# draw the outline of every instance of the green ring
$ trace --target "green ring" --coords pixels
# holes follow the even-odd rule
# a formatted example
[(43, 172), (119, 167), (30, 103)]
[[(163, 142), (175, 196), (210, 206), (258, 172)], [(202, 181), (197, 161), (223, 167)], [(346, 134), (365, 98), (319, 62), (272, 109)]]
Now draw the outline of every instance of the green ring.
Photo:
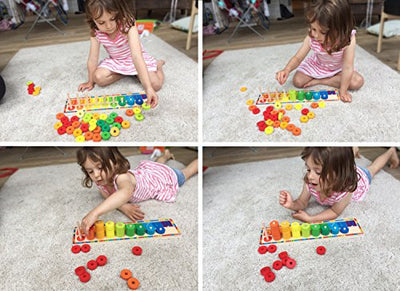
[(117, 113), (113, 112), (111, 114), (110, 112), (109, 118), (110, 116), (113, 120), (119, 115)]
[(102, 132), (109, 132), (110, 130), (110, 126), (107, 124), (105, 124), (102, 126), (101, 127)]
[(101, 127), (107, 123), (103, 120), (101, 119), (100, 119), (98, 120), (97, 120), (96, 124)]
[(144, 117), (142, 114), (138, 113), (136, 115), (135, 113), (135, 118), (137, 121), (141, 121), (145, 118)]
[(113, 127), (118, 127), (116, 128), (121, 129), (121, 124), (117, 122), (115, 122), (110, 126)]
[(103, 131), (102, 133), (101, 131), (101, 136), (103, 140), (109, 140), (111, 136), (111, 134), (107, 131)]
[(113, 119), (110, 115), (106, 120), (106, 123), (110, 125), (114, 123), (115, 116)]

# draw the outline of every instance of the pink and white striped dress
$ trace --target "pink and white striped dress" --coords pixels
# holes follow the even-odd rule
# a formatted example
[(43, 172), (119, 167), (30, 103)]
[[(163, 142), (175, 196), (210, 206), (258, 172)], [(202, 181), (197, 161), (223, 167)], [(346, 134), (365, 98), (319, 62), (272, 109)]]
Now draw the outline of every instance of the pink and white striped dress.
[[(316, 79), (320, 79), (324, 78), (331, 77), (342, 71), (343, 59), (343, 54), (346, 47), (341, 50), (337, 52), (332, 52), (330, 56), (318, 41), (310, 37), (310, 47), (313, 53), (304, 60), (298, 67), (298, 71), (302, 72), (306, 75)], [(351, 36), (356, 35), (356, 30), (352, 30)]]
[[(174, 202), (179, 188), (176, 174), (171, 168), (163, 164), (151, 161), (143, 161), (134, 169), (128, 171), (133, 174), (136, 180), (136, 186), (131, 196), (130, 203), (136, 203), (150, 199), (154, 199), (167, 202)], [(118, 176), (117, 174), (114, 178), (114, 188), (112, 193), (108, 191), (106, 186), (96, 185), (99, 189), (110, 195), (119, 189), (116, 183)]]
[[(367, 176), (365, 172), (357, 166), (357, 173), (359, 178), (356, 189), (353, 193), (352, 197), (352, 201), (360, 201), (364, 200), (365, 196), (369, 189), (369, 181)], [(315, 189), (311, 184), (306, 184), (307, 188), (310, 194), (316, 199), (319, 204), (324, 205), (332, 205), (337, 202), (344, 198), (348, 192), (335, 192), (329, 197), (322, 201), (321, 202), (320, 196), (320, 192)]]
[[(103, 45), (105, 49), (108, 53), (110, 57), (105, 59), (100, 62), (99, 66), (107, 69), (113, 72), (118, 73), (124, 75), (136, 75), (138, 74), (133, 62), (130, 48), (128, 40), (128, 36), (124, 34), (119, 31), (114, 39), (109, 38), (108, 34), (95, 30), (95, 35), (97, 40)], [(146, 64), (148, 71), (157, 71), (156, 59), (151, 56), (146, 52), (144, 50), (141, 44), (143, 58)]]

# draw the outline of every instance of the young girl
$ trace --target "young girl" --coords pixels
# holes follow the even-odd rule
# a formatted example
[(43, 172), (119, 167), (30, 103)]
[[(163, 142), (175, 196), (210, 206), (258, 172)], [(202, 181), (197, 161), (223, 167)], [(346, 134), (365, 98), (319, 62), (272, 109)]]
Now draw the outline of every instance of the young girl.
[[(88, 81), (79, 85), (78, 90), (81, 91), (93, 89), (95, 83), (101, 86), (106, 86), (115, 82), (127, 75), (138, 75), (139, 78), (146, 92), (148, 99), (147, 103), (154, 107), (158, 104), (158, 98), (156, 91), (161, 89), (164, 79), (162, 67), (165, 62), (161, 60), (157, 61), (151, 56), (143, 50), (133, 15), (133, 11), (128, 4), (128, 0), (86, 0), (86, 10), (87, 20), (91, 30), (90, 47), (89, 56), (87, 64), (88, 72)], [(110, 57), (105, 59), (98, 64), (100, 44), (104, 46)]]
[(126, 158), (121, 154), (117, 148), (105, 147), (94, 148), (86, 147), (78, 150), (77, 155), (78, 163), (85, 175), (83, 182), (84, 186), (90, 188), (94, 182), (105, 200), (87, 214), (83, 219), (81, 225), (82, 229), (87, 235), (90, 227), (98, 220), (98, 217), (114, 209), (118, 209), (133, 221), (144, 219), (144, 213), (136, 203), (150, 199), (154, 199), (167, 202), (173, 202), (175, 201), (178, 188), (182, 186), (187, 179), (197, 173), (198, 167), (197, 160), (193, 160), (183, 171), (163, 165), (174, 156), (166, 149), (164, 155), (158, 158), (156, 162), (148, 161), (142, 161), (135, 169), (130, 169), (130, 164)]
[[(362, 76), (353, 69), (356, 42), (353, 18), (348, 0), (319, 0), (314, 2), (306, 17), (307, 22), (310, 26), (308, 34), (304, 40), (302, 46), (290, 60), (284, 69), (276, 73), (276, 78), (281, 85), (285, 83), (291, 71), (298, 68), (293, 78), (294, 85), (299, 88), (303, 88), (319, 84), (339, 88), (340, 99), (345, 102), (352, 102), (352, 97), (348, 90), (357, 90), (363, 85), (364, 81)], [(314, 51), (310, 56), (306, 57), (310, 50)]]
[[(301, 156), (305, 163), (307, 170), (302, 191), (299, 197), (295, 201), (287, 190), (280, 191), (279, 198), (279, 203), (284, 207), (296, 211), (292, 214), (293, 218), (306, 222), (316, 222), (336, 219), (348, 205), (352, 201), (360, 201), (364, 199), (370, 185), (372, 179), (389, 161), (392, 168), (399, 166), (399, 159), (395, 148), (391, 148), (375, 160), (372, 164), (365, 168), (355, 165), (353, 149), (341, 147), (318, 147), (314, 148), (305, 148)], [(316, 215), (310, 215), (304, 210), (307, 206), (312, 195), (319, 204), (328, 206), (330, 207)]]

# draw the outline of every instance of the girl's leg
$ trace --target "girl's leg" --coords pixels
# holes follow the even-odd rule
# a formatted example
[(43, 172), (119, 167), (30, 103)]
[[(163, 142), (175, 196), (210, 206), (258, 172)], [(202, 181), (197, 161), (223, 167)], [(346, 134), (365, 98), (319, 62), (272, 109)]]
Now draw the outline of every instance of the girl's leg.
[(299, 71), (296, 71), (296, 72), (293, 78), (293, 83), (295, 87), (300, 88), (304, 88), (306, 84), (315, 79)]
[(184, 175), (186, 180), (187, 180), (198, 172), (198, 159), (194, 159), (189, 165), (185, 167), (182, 171)]
[(98, 86), (103, 87), (104, 87), (113, 83), (119, 80), (124, 77), (123, 75), (116, 73), (104, 68), (97, 68), (95, 72), (94, 73), (94, 81)]
[(385, 167), (385, 166), (389, 161), (390, 165), (390, 168), (395, 168), (399, 166), (399, 158), (396, 151), (396, 148), (393, 147), (389, 149), (386, 152), (379, 156), (373, 161), (371, 165), (367, 166), (367, 168), (370, 172), (372, 177), (374, 177), (381, 169)]
[(175, 159), (173, 154), (172, 154), (167, 148), (162, 156), (157, 158), (156, 162), (164, 164), (169, 160), (171, 159)]
[(149, 76), (152, 86), (155, 91), (159, 91), (161, 89), (164, 82), (164, 73), (162, 67), (165, 63), (166, 62), (162, 60), (158, 60), (157, 63), (157, 71), (153, 72), (149, 72)]
[[(341, 72), (333, 76), (328, 78), (320, 79), (313, 79), (308, 82), (304, 85), (304, 87), (308, 87), (320, 84), (337, 88), (340, 88), (341, 77), (342, 73)], [(357, 72), (353, 72), (351, 81), (350, 82), (348, 90), (357, 90), (361, 88), (364, 83), (364, 80), (362, 76)]]

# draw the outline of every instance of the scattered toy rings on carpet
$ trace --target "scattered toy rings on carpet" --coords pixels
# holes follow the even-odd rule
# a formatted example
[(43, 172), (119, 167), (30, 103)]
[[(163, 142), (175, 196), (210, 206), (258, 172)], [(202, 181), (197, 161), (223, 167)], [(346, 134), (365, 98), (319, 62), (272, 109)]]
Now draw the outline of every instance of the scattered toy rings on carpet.
[(92, 120), (97, 120), (95, 121), (99, 120), (100, 116), (100, 114), (98, 113), (94, 113), (92, 117)]
[(73, 126), (68, 126), (66, 129), (67, 134), (71, 135), (71, 133), (72, 135), (75, 129)]
[(274, 121), (272, 126), (275, 128), (276, 128), (280, 127), (280, 123), (282, 123), (278, 120), (277, 120), (275, 121)]
[(240, 88), (240, 91), (243, 92), (247, 91), (247, 87), (244, 86)]
[(303, 115), (307, 115), (309, 113), (309, 109), (305, 108), (301, 110), (301, 112)]
[(264, 134), (270, 135), (274, 132), (274, 128), (271, 126), (267, 126), (264, 131), (266, 133)]
[(274, 122), (273, 120), (269, 119), (265, 122), (267, 126), (272, 126)]
[(121, 124), (122, 128), (126, 129), (130, 127), (130, 122), (128, 120), (124, 120)]
[(319, 107), (318, 103), (314, 102), (311, 103), (311, 108), (315, 109)]
[(279, 253), (278, 257), (281, 259), (283, 259), (287, 257), (288, 257), (288, 255), (287, 251), (285, 251), (280, 253)]
[(261, 275), (265, 276), (265, 274), (272, 271), (270, 267), (268, 266), (264, 267), (260, 270)]
[(118, 116), (114, 119), (114, 123), (121, 123), (123, 120), (123, 118), (119, 116)]
[(95, 142), (99, 142), (103, 139), (102, 138), (100, 133), (94, 133), (93, 136), (92, 140)]
[(73, 245), (71, 249), (71, 251), (75, 254), (79, 253), (81, 251), (81, 247), (78, 245)]
[(107, 257), (103, 255), (101, 255), (97, 257), (96, 261), (99, 266), (104, 266), (107, 262)]
[(94, 136), (93, 132), (89, 131), (87, 132), (86, 132), (84, 136), (86, 141), (92, 140), (93, 138), (93, 134)]
[(309, 122), (308, 121), (308, 119), (307, 115), (302, 115), (300, 118), (300, 122), (305, 123)]
[(287, 268), (292, 269), (296, 266), (296, 261), (294, 259), (290, 258), (284, 258), (287, 259), (285, 264)]
[(101, 131), (104, 132), (109, 132), (110, 130), (110, 126), (107, 124), (103, 124), (105, 125), (101, 126)]
[(277, 246), (275, 245), (269, 245), (268, 248), (268, 252), (272, 253), (276, 252), (277, 248)]
[(301, 129), (297, 127), (295, 127), (292, 132), (294, 134), (292, 135), (299, 136), (301, 133)]
[(283, 264), (282, 262), (278, 260), (279, 261), (275, 261), (273, 264), (273, 269), (278, 270), (280, 270), (282, 268)]
[(288, 122), (284, 121), (283, 120), (280, 124), (280, 128), (282, 129), (286, 129), (287, 125), (288, 127)]
[(326, 252), (326, 248), (323, 246), (318, 246), (316, 249), (317, 254), (322, 255), (324, 255)]
[(75, 121), (79, 121), (79, 117), (75, 115), (71, 117), (70, 121), (73, 122)]
[(133, 290), (137, 290), (135, 289), (139, 288), (140, 283), (139, 283), (138, 279), (137, 279), (133, 277), (131, 278), (129, 278), (127, 282), (129, 288)]
[(60, 113), (56, 114), (56, 119), (60, 120), (66, 115), (63, 113)]
[(254, 100), (253, 99), (249, 99), (245, 102), (247, 103), (245, 104), (249, 106), (254, 104)]
[(100, 113), (99, 119), (104, 121), (108, 118), (107, 114), (103, 113), (101, 115)]
[(130, 270), (126, 269), (123, 269), (120, 274), (120, 277), (125, 280), (129, 280), (127, 279), (131, 278), (132, 274)]
[(258, 252), (261, 254), (265, 254), (267, 251), (267, 247), (265, 246), (261, 246), (258, 248)]
[(278, 101), (276, 101), (274, 105), (275, 109), (281, 109), (282, 107), (282, 103)]
[(311, 111), (307, 114), (307, 116), (310, 120), (311, 119), (315, 118), (315, 113)]
[(120, 129), (119, 131), (118, 127), (112, 127), (110, 130), (110, 135), (114, 137), (117, 137), (120, 133)]
[(251, 105), (247, 108), (251, 111), (253, 111), (256, 107), (257, 109), (256, 105)]
[(96, 125), (100, 126), (101, 127), (107, 123), (103, 120), (101, 119), (99, 119), (98, 121), (97, 119)]
[(105, 120), (108, 125), (112, 124), (113, 123), (114, 123), (115, 116), (113, 119), (110, 115), (106, 120)]
[(80, 275), (79, 278), (81, 282), (85, 283), (89, 281), (91, 277), (91, 275), (87, 272), (86, 271)]
[(256, 114), (260, 113), (260, 109), (257, 107), (253, 109), (252, 112), (252, 113), (256, 115)]
[(96, 126), (96, 127), (93, 131), (93, 133), (100, 133), (101, 131), (101, 127), (100, 126)]
[(135, 255), (140, 256), (142, 253), (142, 248), (138, 246), (134, 246), (132, 249), (132, 253)]
[(127, 109), (125, 113), (128, 117), (129, 115), (129, 117), (134, 115), (134, 113), (132, 109)]
[(275, 280), (275, 274), (271, 271), (272, 272), (267, 272), (264, 276), (265, 281), (267, 282), (271, 282)]
[(83, 244), (81, 248), (81, 251), (85, 253), (89, 252), (91, 248), (89, 244)]
[(326, 107), (326, 103), (324, 101), (320, 101), (319, 103), (318, 101), (318, 106), (321, 108), (325, 108)]
[(75, 129), (79, 127), (80, 126), (80, 122), (78, 121), (74, 121), (73, 120), (72, 125)]
[(287, 130), (291, 132), (296, 128), (294, 124), (288, 124), (286, 128)]
[(61, 135), (65, 134), (66, 132), (66, 127), (64, 126), (60, 127), (57, 129), (58, 134)]
[(111, 114), (110, 112), (109, 118), (110, 116), (113, 120), (119, 115), (117, 113), (113, 112)]
[(59, 121), (55, 123), (54, 128), (54, 129), (59, 130), (57, 129), (63, 126), (63, 125), (61, 121)]
[(135, 113), (135, 118), (137, 121), (141, 121), (145, 118), (144, 117), (141, 113), (137, 113), (136, 115)]
[(73, 136), (76, 137), (80, 136), (81, 134), (82, 136), (82, 130), (79, 128), (75, 128), (73, 132)]
[(116, 128), (121, 129), (122, 125), (121, 127), (121, 123), (115, 122), (110, 126), (113, 127), (118, 127)]
[(78, 142), (84, 142), (85, 141), (85, 137), (82, 135), (78, 135), (77, 137), (76, 135), (75, 141)]
[(93, 270), (97, 268), (97, 266), (98, 266), (96, 261), (94, 260), (90, 260), (87, 264), (88, 269)]
[(135, 107), (132, 109), (135, 115), (139, 113), (141, 113), (141, 109), (139, 107)]
[(282, 119), (283, 122), (285, 122), (289, 123), (290, 121), (290, 117), (288, 116), (283, 116)]
[(80, 127), (80, 129), (81, 129), (83, 133), (88, 131), (89, 129), (89, 124), (87, 123), (82, 123)]
[(76, 116), (80, 118), (84, 118), (83, 117), (85, 113), (84, 111), (80, 110), (79, 109), (76, 113)]
[(291, 104), (286, 104), (285, 109), (289, 111), (293, 109), (293, 105)]
[(101, 138), (106, 141), (110, 139), (111, 135), (110, 132), (106, 131), (102, 131), (104, 132), (101, 132)]
[(61, 124), (65, 124), (69, 122), (70, 121), (68, 117), (66, 116), (64, 116), (59, 120), (63, 123)]
[(84, 266), (80, 266), (75, 269), (75, 273), (78, 277), (79, 276), (83, 273), (86, 272), (86, 268)]
[(301, 110), (303, 106), (301, 105), (303, 104), (297, 104), (293, 107), (297, 110)]
[(145, 101), (142, 105), (142, 108), (147, 111), (148, 110), (152, 109), (151, 108), (151, 105), (148, 105)]

